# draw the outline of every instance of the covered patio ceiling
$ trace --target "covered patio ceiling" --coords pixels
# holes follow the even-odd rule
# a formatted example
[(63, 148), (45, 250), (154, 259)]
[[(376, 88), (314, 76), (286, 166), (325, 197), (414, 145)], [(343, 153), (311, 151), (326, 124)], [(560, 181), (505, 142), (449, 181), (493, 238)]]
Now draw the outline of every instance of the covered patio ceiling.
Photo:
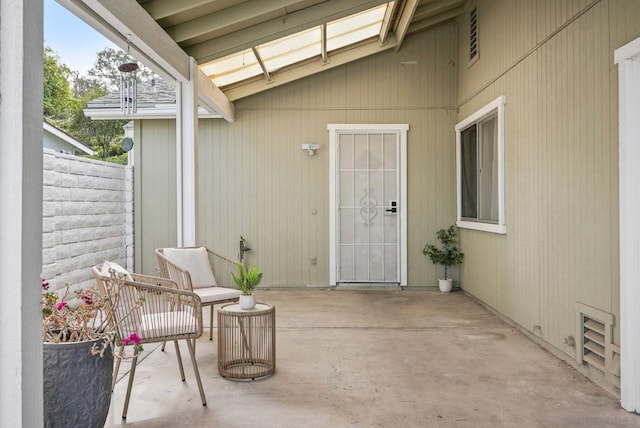
[[(455, 18), (465, 10), (467, 0), (398, 0), (389, 2), (381, 0), (271, 0), (267, 1), (217, 0), (56, 0), (62, 5), (82, 19), (123, 49), (129, 48), (132, 55), (166, 79), (184, 82), (191, 80), (189, 58), (193, 57), (198, 65), (198, 88), (200, 104), (208, 110), (219, 114), (227, 120), (233, 120), (233, 101), (389, 49), (399, 49), (407, 34), (424, 30)], [(383, 9), (379, 30), (375, 34), (332, 50), (327, 49), (327, 25), (377, 7)], [(297, 61), (280, 63), (276, 70), (261, 57), (260, 47), (280, 39), (285, 47), (296, 34), (317, 28), (322, 37), (317, 54), (299, 57)], [(250, 74), (245, 78), (216, 85), (216, 69), (210, 65), (223, 58), (246, 51), (261, 72)]]

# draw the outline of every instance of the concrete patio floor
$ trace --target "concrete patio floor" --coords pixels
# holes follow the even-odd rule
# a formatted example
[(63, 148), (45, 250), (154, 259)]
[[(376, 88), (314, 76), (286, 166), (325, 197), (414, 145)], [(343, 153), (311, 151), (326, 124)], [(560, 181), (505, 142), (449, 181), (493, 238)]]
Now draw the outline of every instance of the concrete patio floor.
[(198, 342), (196, 353), (208, 404), (202, 407), (186, 346), (181, 347), (185, 366), (186, 382), (180, 380), (173, 345), (163, 352), (157, 347), (146, 347), (146, 359), (138, 365), (127, 421), (120, 419), (127, 382), (121, 379), (116, 386), (106, 426), (161, 427), (187, 426), (194, 427), (529, 427), (640, 427), (640, 416), (623, 411), (617, 399), (553, 356), (461, 292), (445, 294), (429, 290), (369, 289), (361, 290), (311, 289), (263, 290), (258, 291), (258, 300), (276, 306), (277, 344), (276, 373), (270, 377), (254, 381), (233, 381), (222, 378), (217, 371), (217, 340), (208, 341), (208, 329)]

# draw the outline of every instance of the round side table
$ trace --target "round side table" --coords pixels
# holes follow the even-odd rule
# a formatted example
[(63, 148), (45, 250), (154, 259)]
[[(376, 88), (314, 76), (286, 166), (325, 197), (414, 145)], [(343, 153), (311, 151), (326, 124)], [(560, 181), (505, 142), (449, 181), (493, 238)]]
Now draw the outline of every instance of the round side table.
[(275, 352), (276, 348), (275, 335), (275, 308), (271, 305), (258, 302), (253, 310), (245, 310), (240, 308), (239, 304), (227, 304), (218, 309), (218, 370), (221, 376), (230, 379), (253, 380), (274, 374), (275, 368)]

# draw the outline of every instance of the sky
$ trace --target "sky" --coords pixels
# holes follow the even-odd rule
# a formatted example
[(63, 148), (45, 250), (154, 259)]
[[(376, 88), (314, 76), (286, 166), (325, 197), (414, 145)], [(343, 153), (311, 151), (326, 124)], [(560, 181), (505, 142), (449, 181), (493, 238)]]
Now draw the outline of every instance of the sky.
[(44, 44), (52, 49), (59, 55), (61, 63), (66, 65), (73, 71), (77, 71), (82, 75), (87, 75), (87, 71), (93, 67), (96, 57), (96, 53), (108, 47), (118, 49), (116, 46), (98, 32), (61, 6), (54, 0), (44, 0)]

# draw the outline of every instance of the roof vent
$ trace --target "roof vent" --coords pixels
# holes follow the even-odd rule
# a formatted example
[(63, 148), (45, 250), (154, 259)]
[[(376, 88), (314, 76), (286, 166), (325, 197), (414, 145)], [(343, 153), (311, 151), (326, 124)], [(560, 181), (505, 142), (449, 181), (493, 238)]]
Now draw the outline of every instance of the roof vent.
[(478, 35), (477, 7), (474, 7), (470, 12), (470, 34), (469, 57), (469, 62), (472, 63), (476, 61), (479, 56)]

